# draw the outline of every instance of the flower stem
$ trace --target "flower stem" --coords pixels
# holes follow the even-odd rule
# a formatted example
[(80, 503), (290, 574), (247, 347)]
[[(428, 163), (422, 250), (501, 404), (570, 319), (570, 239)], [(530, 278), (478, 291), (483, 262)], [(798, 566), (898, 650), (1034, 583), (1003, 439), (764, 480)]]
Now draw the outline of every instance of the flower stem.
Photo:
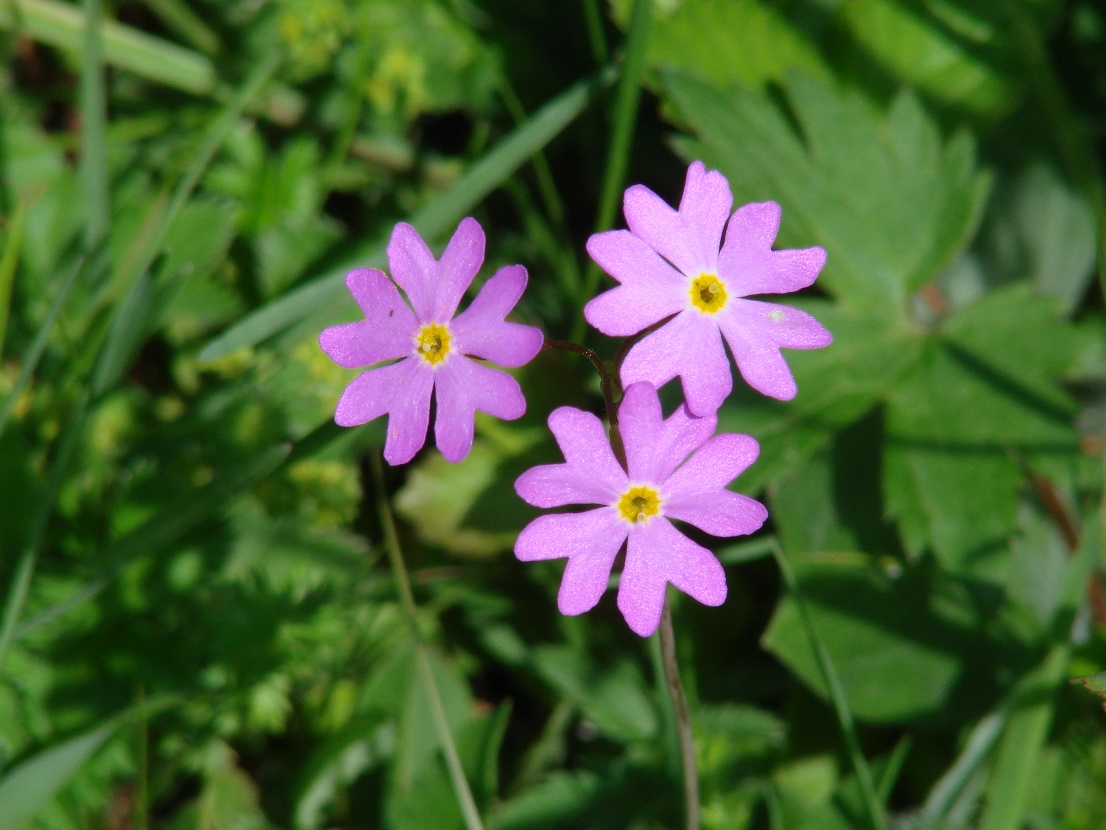
[(698, 779), (693, 735), (689, 707), (680, 677), (676, 654), (674, 633), (669, 602), (666, 596), (659, 629), (662, 659), (667, 689), (671, 700), (678, 733), (683, 775), (686, 807), (686, 830), (699, 830), (700, 822), (699, 813), (700, 809)]
[(574, 342), (545, 338), (542, 349), (570, 351), (584, 356), (593, 364), (600, 375), (601, 383), (601, 391), (606, 409), (612, 428), (617, 430), (617, 407), (615, 399), (615, 390), (620, 388), (616, 377), (595, 350)]
[(452, 736), (437, 684), (434, 678), (428, 648), (419, 628), (417, 610), (396, 529), (386, 492), (382, 462), (376, 453), (371, 453), (371, 460), (377, 505), (385, 538), (385, 545), (404, 614), (414, 641), (418, 666), (426, 689), (433, 718), (455, 793), (463, 814), (467, 830), (483, 830), (483, 824), (463, 770)]

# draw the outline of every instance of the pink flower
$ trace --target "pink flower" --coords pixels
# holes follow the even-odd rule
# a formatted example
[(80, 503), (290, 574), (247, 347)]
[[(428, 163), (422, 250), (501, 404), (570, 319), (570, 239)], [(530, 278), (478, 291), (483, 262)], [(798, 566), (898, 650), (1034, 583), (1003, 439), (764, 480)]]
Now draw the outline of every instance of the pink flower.
[(775, 202), (751, 203), (729, 215), (733, 200), (727, 180), (717, 171), (707, 171), (701, 161), (690, 165), (679, 210), (673, 210), (649, 189), (638, 184), (625, 191), (624, 212), (629, 228), (592, 235), (586, 247), (592, 258), (621, 284), (591, 300), (583, 311), (588, 322), (607, 336), (629, 337), (668, 317), (675, 317), (631, 347), (620, 371), (624, 386), (646, 380), (658, 388), (679, 374), (689, 409), (696, 415), (712, 415), (732, 390), (732, 376), (722, 344), (723, 336), (745, 381), (763, 394), (786, 401), (796, 396), (796, 384), (779, 348), (813, 349), (827, 346), (833, 338), (813, 317), (794, 308), (748, 299), (752, 295), (792, 292), (813, 284), (825, 262), (825, 251), (819, 247), (773, 251), (771, 247), (779, 228), (781, 209)]
[(477, 221), (468, 217), (462, 221), (439, 261), (435, 259), (415, 229), (406, 223), (396, 224), (387, 251), (392, 277), (411, 303), (410, 309), (386, 275), (377, 269), (356, 269), (347, 275), (346, 284), (366, 316), (366, 320), (327, 328), (319, 336), (320, 347), (333, 361), (346, 368), (370, 367), (385, 361), (398, 361), (362, 372), (347, 386), (336, 408), (335, 421), (342, 426), (358, 426), (388, 413), (388, 423), (384, 457), (392, 465), (409, 462), (425, 443), (432, 390), (437, 402), (435, 429), (436, 444), (448, 461), (459, 462), (470, 452), (474, 435), (474, 414), (477, 409), (510, 421), (525, 413), (525, 400), (517, 381), (507, 374), (474, 361), (474, 357), (513, 367), (527, 363), (540, 351), (544, 337), (539, 329), (504, 321), (526, 288), (528, 274), (521, 265), (503, 267), (487, 282), (465, 312), (455, 317), (459, 302), (484, 261), (485, 236)]
[(708, 606), (721, 605), (727, 593), (724, 570), (714, 555), (679, 532), (669, 520), (681, 520), (717, 537), (754, 533), (767, 518), (767, 510), (759, 502), (724, 488), (756, 459), (760, 448), (753, 438), (735, 433), (712, 436), (717, 422), (714, 417), (695, 418), (684, 405), (665, 421), (655, 387), (646, 382), (630, 386), (619, 408), (620, 430), (626, 453), (628, 472), (616, 460), (601, 421), (594, 415), (568, 406), (552, 412), (548, 422), (567, 463), (533, 467), (516, 480), (516, 491), (527, 503), (545, 508), (579, 504), (602, 505), (584, 512), (542, 515), (525, 527), (516, 542), (515, 554), (523, 562), (568, 557), (557, 601), (562, 614), (577, 615), (593, 608), (605, 590), (615, 557), (626, 542), (626, 557), (616, 601), (632, 631), (649, 637), (659, 625), (667, 582)]

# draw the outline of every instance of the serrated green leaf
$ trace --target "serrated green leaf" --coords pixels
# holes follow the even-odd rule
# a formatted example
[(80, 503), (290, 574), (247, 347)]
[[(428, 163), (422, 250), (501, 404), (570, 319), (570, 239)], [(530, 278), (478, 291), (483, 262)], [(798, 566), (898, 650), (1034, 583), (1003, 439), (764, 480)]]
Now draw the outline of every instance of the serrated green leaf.
[(1025, 169), (996, 181), (996, 190), (973, 251), (978, 253), (975, 262), (979, 270), (979, 290), (1012, 281), (1030, 281), (1042, 294), (1060, 298), (1064, 312), (1070, 312), (1082, 298), (1094, 277), (1095, 245), (1095, 219), (1093, 210), (1085, 197), (1072, 188), (1051, 165), (1037, 161)]
[(910, 93), (903, 93), (885, 116), (858, 93), (842, 91), (810, 77), (789, 76), (783, 90), (796, 122), (766, 95), (739, 89), (722, 91), (681, 72), (669, 71), (662, 74), (664, 89), (682, 121), (697, 135), (676, 142), (685, 158), (698, 158), (727, 175), (737, 202), (776, 200), (784, 207), (779, 245), (803, 247), (818, 244), (827, 249), (828, 261), (819, 283), (849, 304), (901, 317), (910, 293), (934, 278), (968, 242), (982, 208), (989, 180), (974, 171), (970, 140), (960, 136), (942, 147), (935, 146), (933, 125)]
[(1014, 107), (1024, 93), (1016, 71), (1019, 63), (1002, 4), (983, 0), (959, 0), (955, 2), (931, 2), (927, 0), (856, 0), (841, 6), (842, 20), (849, 33), (843, 60), (862, 71), (876, 62), (902, 84), (911, 86), (952, 108), (969, 111), (986, 119), (997, 119)]
[(1015, 529), (1018, 494), (1026, 477), (1018, 465), (1024, 458), (1070, 456), (1079, 452), (1074, 424), (1075, 405), (1053, 379), (1076, 363), (1083, 334), (1055, 320), (1057, 304), (1035, 295), (1023, 285), (995, 291), (954, 315), (939, 334), (926, 341), (924, 358), (896, 385), (888, 400), (884, 468), (884, 493), (889, 511), (899, 520), (906, 547), (917, 554), (931, 544), (944, 565), (954, 570), (972, 570), (1002, 580), (1007, 540)]
[[(649, 39), (647, 57), (650, 66), (673, 66), (693, 73), (720, 86), (738, 83), (757, 88), (768, 81), (780, 81), (789, 70), (798, 69), (817, 75), (829, 75), (828, 69), (814, 46), (788, 20), (775, 6), (756, 0), (694, 0), (672, 4), (658, 4)], [(612, 2), (617, 22), (625, 28), (629, 18), (630, 0)]]

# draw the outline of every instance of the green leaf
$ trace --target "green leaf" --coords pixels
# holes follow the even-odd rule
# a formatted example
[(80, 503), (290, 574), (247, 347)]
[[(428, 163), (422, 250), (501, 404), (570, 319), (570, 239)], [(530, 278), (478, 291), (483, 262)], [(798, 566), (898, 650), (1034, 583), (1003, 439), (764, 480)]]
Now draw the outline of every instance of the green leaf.
[(1010, 111), (1022, 97), (1024, 88), (1018, 76), (1019, 59), (1002, 4), (984, 0), (960, 0), (954, 3), (923, 0), (857, 0), (841, 5), (842, 21), (849, 34), (841, 46), (843, 60), (868, 76), (874, 64), (902, 85), (912, 87), (950, 107), (994, 121)]
[[(601, 92), (612, 75), (603, 72), (599, 78), (580, 81), (550, 101), (478, 161), (450, 188), (411, 217), (410, 221), (425, 239), (432, 240), (445, 233), (469, 211), (571, 123)], [(259, 309), (206, 345), (200, 352), (200, 360), (209, 361), (254, 344), (274, 334), (321, 309), (328, 308), (339, 298), (344, 299), (344, 277), (351, 268), (383, 266), (387, 239), (377, 239), (364, 246), (345, 263)]]
[(113, 718), (106, 723), (44, 750), (24, 761), (0, 780), (0, 826), (8, 830), (18, 830), (28, 825), (38, 812), (53, 799), (82, 765), (114, 734), (121, 724), (121, 718)]
[(976, 290), (1013, 281), (1029, 281), (1043, 294), (1060, 298), (1064, 312), (1072, 311), (1085, 294), (1095, 275), (1095, 215), (1085, 196), (1073, 189), (1052, 166), (1043, 162), (1037, 162), (1010, 176), (1000, 178), (973, 252), (977, 254), (972, 264), (978, 269)]
[(1006, 568), (1007, 539), (1015, 529), (1018, 495), (1025, 477), (1018, 463), (1023, 458), (1065, 458), (1079, 453), (1074, 423), (1075, 405), (1053, 379), (1075, 363), (1082, 336), (1076, 329), (1056, 323), (1056, 303), (1034, 295), (1025, 285), (993, 292), (949, 319), (943, 332), (927, 341), (923, 359), (897, 384), (888, 400), (883, 490), (889, 511), (898, 518), (906, 547), (917, 554), (931, 544), (945, 567), (1003, 578), (998, 568)]
[[(788, 20), (775, 6), (755, 0), (696, 0), (671, 4), (658, 4), (648, 46), (647, 60), (652, 67), (675, 67), (695, 74), (719, 86), (738, 83), (751, 87), (761, 87), (766, 81), (781, 81), (788, 70), (800, 69), (811, 74), (826, 76), (828, 71), (817, 50)], [(630, 0), (618, 0), (612, 3), (617, 21), (623, 27), (628, 20)]]
[(900, 94), (887, 114), (880, 114), (860, 93), (840, 91), (820, 80), (790, 75), (783, 88), (789, 113), (767, 96), (738, 88), (722, 92), (684, 73), (663, 72), (663, 86), (680, 119), (697, 135), (676, 142), (685, 158), (698, 158), (727, 175), (737, 203), (775, 199), (784, 207), (779, 245), (802, 247), (818, 244), (827, 249), (828, 262), (818, 283), (852, 305), (901, 317), (910, 293), (934, 278), (961, 250), (974, 232), (988, 187), (988, 179), (974, 171), (972, 143), (963, 135), (942, 146), (935, 127), (911, 93)]
[(894, 527), (887, 522), (880, 491), (880, 482), (882, 426), (877, 412), (873, 412), (836, 435), (831, 444), (797, 467), (771, 493), (771, 513), (785, 548), (798, 554), (826, 551), (858, 550), (877, 555), (892, 555), (898, 551), (898, 539)]
[(590, 813), (592, 805), (602, 792), (602, 779), (594, 773), (586, 770), (569, 772), (556, 772), (551, 774), (540, 783), (528, 788), (518, 795), (498, 805), (488, 821), (488, 830), (557, 830)]
[(577, 705), (585, 716), (603, 733), (620, 740), (647, 740), (656, 735), (658, 730), (658, 714), (649, 697), (642, 690), (648, 687), (635, 664), (625, 659), (601, 667), (586, 656), (566, 646), (543, 645), (533, 649), (533, 665), (540, 676), (563, 696)]
[[(983, 627), (983, 612), (976, 608), (963, 584), (937, 577), (931, 578), (916, 570), (884, 572), (862, 565), (820, 563), (804, 564), (797, 576), (815, 627), (835, 667), (851, 711), (861, 720), (888, 723), (920, 720), (967, 723), (982, 706), (989, 705), (998, 689), (997, 675), (1025, 662), (1022, 652)], [(827, 691), (794, 599), (788, 597), (778, 607), (766, 634), (765, 645), (809, 686), (825, 697)]]

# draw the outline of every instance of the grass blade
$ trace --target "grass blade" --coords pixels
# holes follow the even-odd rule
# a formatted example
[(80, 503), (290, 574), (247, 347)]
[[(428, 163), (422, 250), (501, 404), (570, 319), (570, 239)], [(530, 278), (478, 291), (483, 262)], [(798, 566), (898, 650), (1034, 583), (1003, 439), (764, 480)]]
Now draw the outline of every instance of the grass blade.
[(144, 248), (137, 257), (137, 264), (126, 295), (115, 311), (107, 337), (93, 367), (91, 383), (94, 397), (99, 396), (114, 386), (122, 377), (153, 324), (150, 313), (156, 291), (151, 268), (162, 247), (166, 234), (195, 189), (200, 179), (229, 133), (251, 101), (257, 97), (276, 69), (280, 59), (275, 55), (257, 67), (209, 130), (177, 184), (166, 208)]
[(28, 825), (38, 812), (49, 803), (76, 772), (116, 731), (122, 722), (118, 717), (113, 720), (45, 750), (26, 760), (0, 781), (0, 826), (8, 830), (19, 830)]
[(20, 830), (28, 825), (38, 812), (56, 797), (76, 772), (119, 729), (136, 716), (146, 719), (177, 702), (176, 696), (162, 696), (152, 703), (144, 701), (137, 706), (107, 719), (99, 725), (41, 751), (25, 760), (0, 780), (0, 828), (7, 830)]
[(207, 54), (215, 54), (219, 48), (219, 38), (213, 29), (182, 0), (143, 0), (144, 4), (164, 23), (167, 28), (191, 43), (194, 47)]
[(30, 348), (24, 358), (19, 374), (11, 391), (0, 409), (0, 435), (2, 435), (7, 422), (10, 417), (16, 402), (28, 384), (45, 349), (47, 339), (55, 321), (59, 314), (78, 275), (83, 270), (83, 261), (78, 261), (73, 267), (55, 296), (46, 316), (39, 328)]
[[(606, 70), (597, 77), (578, 82), (539, 109), (525, 124), (515, 130), (466, 172), (456, 184), (413, 216), (410, 221), (425, 238), (434, 238), (445, 232), (540, 149), (546, 145), (581, 113), (613, 78), (613, 70)], [(345, 273), (352, 268), (383, 264), (387, 239), (378, 239), (363, 247), (344, 264), (257, 310), (205, 345), (198, 356), (201, 361), (213, 360), (257, 343), (299, 321), (343, 293)]]
[(84, 47), (81, 71), (81, 145), (80, 172), (84, 188), (85, 210), (85, 237), (86, 253), (96, 250), (106, 240), (110, 219), (110, 190), (106, 143), (106, 100), (104, 82), (103, 49), (101, 33), (103, 9), (101, 0), (84, 0)]
[(483, 830), (484, 826), (463, 770), (450, 729), (430, 660), (428, 650), (418, 625), (418, 614), (388, 499), (380, 455), (374, 451), (370, 457), (377, 498), (377, 505), (385, 537), (385, 543), (403, 610), (415, 644), (418, 666), (421, 673), (452, 784), (468, 830)]
[(1087, 590), (1088, 580), (1098, 556), (1098, 536), (1094, 521), (1084, 523), (1082, 538), (1066, 574), (1062, 601), (1053, 621), (1053, 643), (1042, 663), (1022, 679), (1013, 693), (1007, 725), (998, 745), (985, 796), (984, 810), (978, 826), (980, 830), (1017, 830), (1022, 826), (1030, 794), (1032, 777), (1040, 765), (1040, 755), (1044, 749), (1053, 715), (1056, 695), (1065, 678), (1072, 651), (1072, 627)]
[(887, 830), (888, 825), (881, 801), (875, 787), (871, 771), (861, 749), (855, 726), (844, 692), (829, 654), (819, 636), (811, 618), (796, 578), (779, 545), (774, 544), (773, 552), (785, 584), (795, 603), (810, 643), (831, 696), (831, 701), (836, 714), (849, 757), (858, 781), (870, 825), (875, 830)]
[[(131, 72), (148, 80), (196, 95), (222, 94), (216, 65), (207, 57), (165, 40), (113, 21), (105, 21), (102, 27), (104, 63)], [(84, 16), (79, 8), (56, 0), (0, 0), (0, 29), (8, 29), (81, 57), (84, 49)], [(303, 95), (290, 88), (279, 87), (273, 89), (262, 104), (266, 116), (280, 123), (294, 123), (301, 117), (306, 105)]]
[[(26, 210), (22, 202), (18, 202), (14, 210), (6, 233), (3, 253), (0, 259), (0, 355), (2, 355), (7, 323), (9, 315), (12, 290), (15, 274), (18, 267), (23, 238)], [(2, 419), (0, 419), (0, 432), (2, 432)]]

